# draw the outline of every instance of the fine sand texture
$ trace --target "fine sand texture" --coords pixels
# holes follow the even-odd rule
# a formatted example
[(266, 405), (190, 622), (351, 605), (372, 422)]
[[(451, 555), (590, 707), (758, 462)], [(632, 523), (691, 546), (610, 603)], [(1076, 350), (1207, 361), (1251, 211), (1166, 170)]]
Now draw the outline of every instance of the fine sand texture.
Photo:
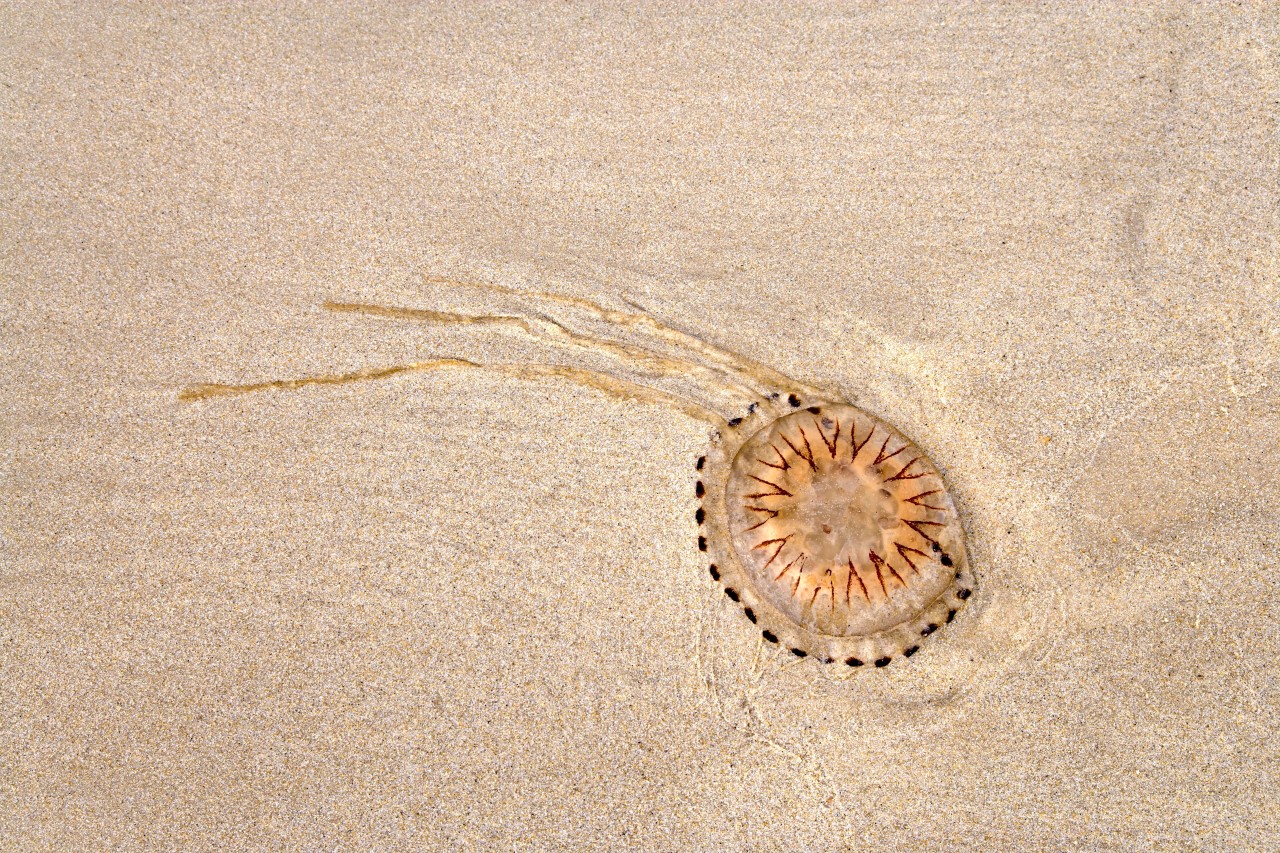
[[(9, 2), (0, 13), (0, 850), (273, 849), (774, 850), (1277, 850), (1280, 836), (1280, 11), (1268, 3), (656, 5)], [(710, 374), (668, 375), (636, 362), (633, 348), (680, 349), (591, 306), (647, 318), (853, 403), (911, 437), (943, 475), (964, 527), (975, 592), (953, 621), (885, 668), (824, 665), (768, 643), (712, 577), (697, 541), (695, 467), (715, 428), (665, 395), (705, 401)], [(259, 386), (244, 393), (201, 395), (208, 384)], [(503, 368), (420, 364), (444, 356)]]

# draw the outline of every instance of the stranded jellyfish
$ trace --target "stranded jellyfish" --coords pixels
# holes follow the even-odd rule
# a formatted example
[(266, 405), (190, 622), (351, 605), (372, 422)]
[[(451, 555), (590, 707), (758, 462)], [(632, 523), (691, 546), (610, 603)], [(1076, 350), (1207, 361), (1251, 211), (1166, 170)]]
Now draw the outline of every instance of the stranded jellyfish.
[(640, 310), (620, 311), (580, 298), (429, 278), (435, 284), (494, 293), (520, 306), (508, 312), (477, 314), (354, 303), (325, 302), (328, 311), (434, 323), (489, 326), (524, 334), (606, 364), (602, 367), (537, 362), (489, 363), (445, 357), (340, 374), (273, 380), (243, 385), (205, 384), (188, 387), (179, 397), (190, 400), (256, 391), (348, 382), (437, 369), (481, 369), (524, 378), (558, 377), (625, 398), (665, 405), (711, 424), (710, 447), (694, 464), (696, 542), (709, 574), (767, 642), (825, 663), (884, 666), (898, 656), (911, 657), (925, 638), (951, 621), (972, 590), (962, 527), (943, 478), (926, 454), (892, 425), (827, 391), (804, 383), (661, 322)]

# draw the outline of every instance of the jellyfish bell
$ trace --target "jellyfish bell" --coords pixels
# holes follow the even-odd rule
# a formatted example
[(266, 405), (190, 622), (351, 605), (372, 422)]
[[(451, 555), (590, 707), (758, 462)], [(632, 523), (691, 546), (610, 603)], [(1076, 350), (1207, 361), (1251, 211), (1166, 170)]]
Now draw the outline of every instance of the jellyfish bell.
[(921, 639), (948, 621), (970, 593), (963, 574), (967, 563), (963, 529), (942, 477), (927, 456), (900, 432), (877, 417), (843, 401), (828, 401), (776, 417), (766, 412), (723, 435), (703, 464), (701, 511), (709, 556), (719, 579), (760, 628), (762, 635), (801, 656), (860, 665), (914, 653)]

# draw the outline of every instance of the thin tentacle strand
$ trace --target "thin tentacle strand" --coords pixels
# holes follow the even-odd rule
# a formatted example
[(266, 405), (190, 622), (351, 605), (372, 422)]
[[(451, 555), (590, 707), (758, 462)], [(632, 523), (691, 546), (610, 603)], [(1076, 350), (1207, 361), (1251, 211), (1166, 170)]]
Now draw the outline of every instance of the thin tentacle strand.
[(766, 398), (755, 389), (733, 377), (686, 358), (670, 356), (641, 346), (576, 332), (551, 317), (503, 315), (475, 315), (435, 310), (362, 303), (327, 301), (321, 306), (328, 311), (443, 324), (492, 326), (501, 330), (515, 332), (560, 346), (585, 352), (602, 354), (660, 375), (687, 378), (713, 390), (744, 398), (749, 402), (763, 402)]
[(403, 374), (453, 368), (481, 370), (524, 379), (561, 378), (586, 387), (590, 387), (620, 399), (665, 405), (719, 429), (728, 428), (728, 423), (722, 414), (698, 403), (671, 392), (623, 379), (598, 371), (570, 366), (532, 363), (520, 364), (490, 364), (455, 358), (440, 358), (381, 368), (369, 368), (351, 372), (240, 384), (201, 383), (190, 386), (179, 393), (178, 400), (185, 402), (274, 390), (289, 390), (318, 385), (337, 385), (361, 381), (386, 379)]
[(439, 277), (425, 277), (424, 282), (457, 288), (469, 288), (581, 310), (615, 326), (640, 331), (701, 357), (718, 368), (749, 380), (760, 394), (767, 397), (773, 394), (797, 392), (814, 397), (828, 397), (830, 392), (800, 382), (754, 360), (675, 328), (653, 317), (633, 302), (627, 302), (637, 313), (615, 310), (587, 298), (536, 291), (530, 291), (484, 282), (465, 282)]

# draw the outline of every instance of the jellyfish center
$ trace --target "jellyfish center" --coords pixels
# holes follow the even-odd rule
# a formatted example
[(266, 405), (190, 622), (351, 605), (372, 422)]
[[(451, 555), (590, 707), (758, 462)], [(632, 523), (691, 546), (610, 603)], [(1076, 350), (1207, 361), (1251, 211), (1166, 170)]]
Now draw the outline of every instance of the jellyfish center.
[(784, 415), (761, 429), (743, 444), (733, 461), (725, 498), (732, 546), (756, 593), (798, 624), (829, 635), (869, 634), (886, 629), (910, 618), (947, 587), (955, 575), (954, 558), (944, 551), (953, 540), (956, 521), (939, 476), (921, 451), (900, 434), (872, 416), (849, 405), (831, 405)]
[(812, 481), (797, 489), (794, 503), (788, 509), (794, 525), (794, 530), (805, 552), (825, 563), (833, 563), (847, 555), (854, 555), (859, 558), (872, 550), (883, 551), (884, 532), (897, 526), (899, 522), (896, 499), (877, 482), (870, 482), (856, 469), (842, 466), (814, 472)]

